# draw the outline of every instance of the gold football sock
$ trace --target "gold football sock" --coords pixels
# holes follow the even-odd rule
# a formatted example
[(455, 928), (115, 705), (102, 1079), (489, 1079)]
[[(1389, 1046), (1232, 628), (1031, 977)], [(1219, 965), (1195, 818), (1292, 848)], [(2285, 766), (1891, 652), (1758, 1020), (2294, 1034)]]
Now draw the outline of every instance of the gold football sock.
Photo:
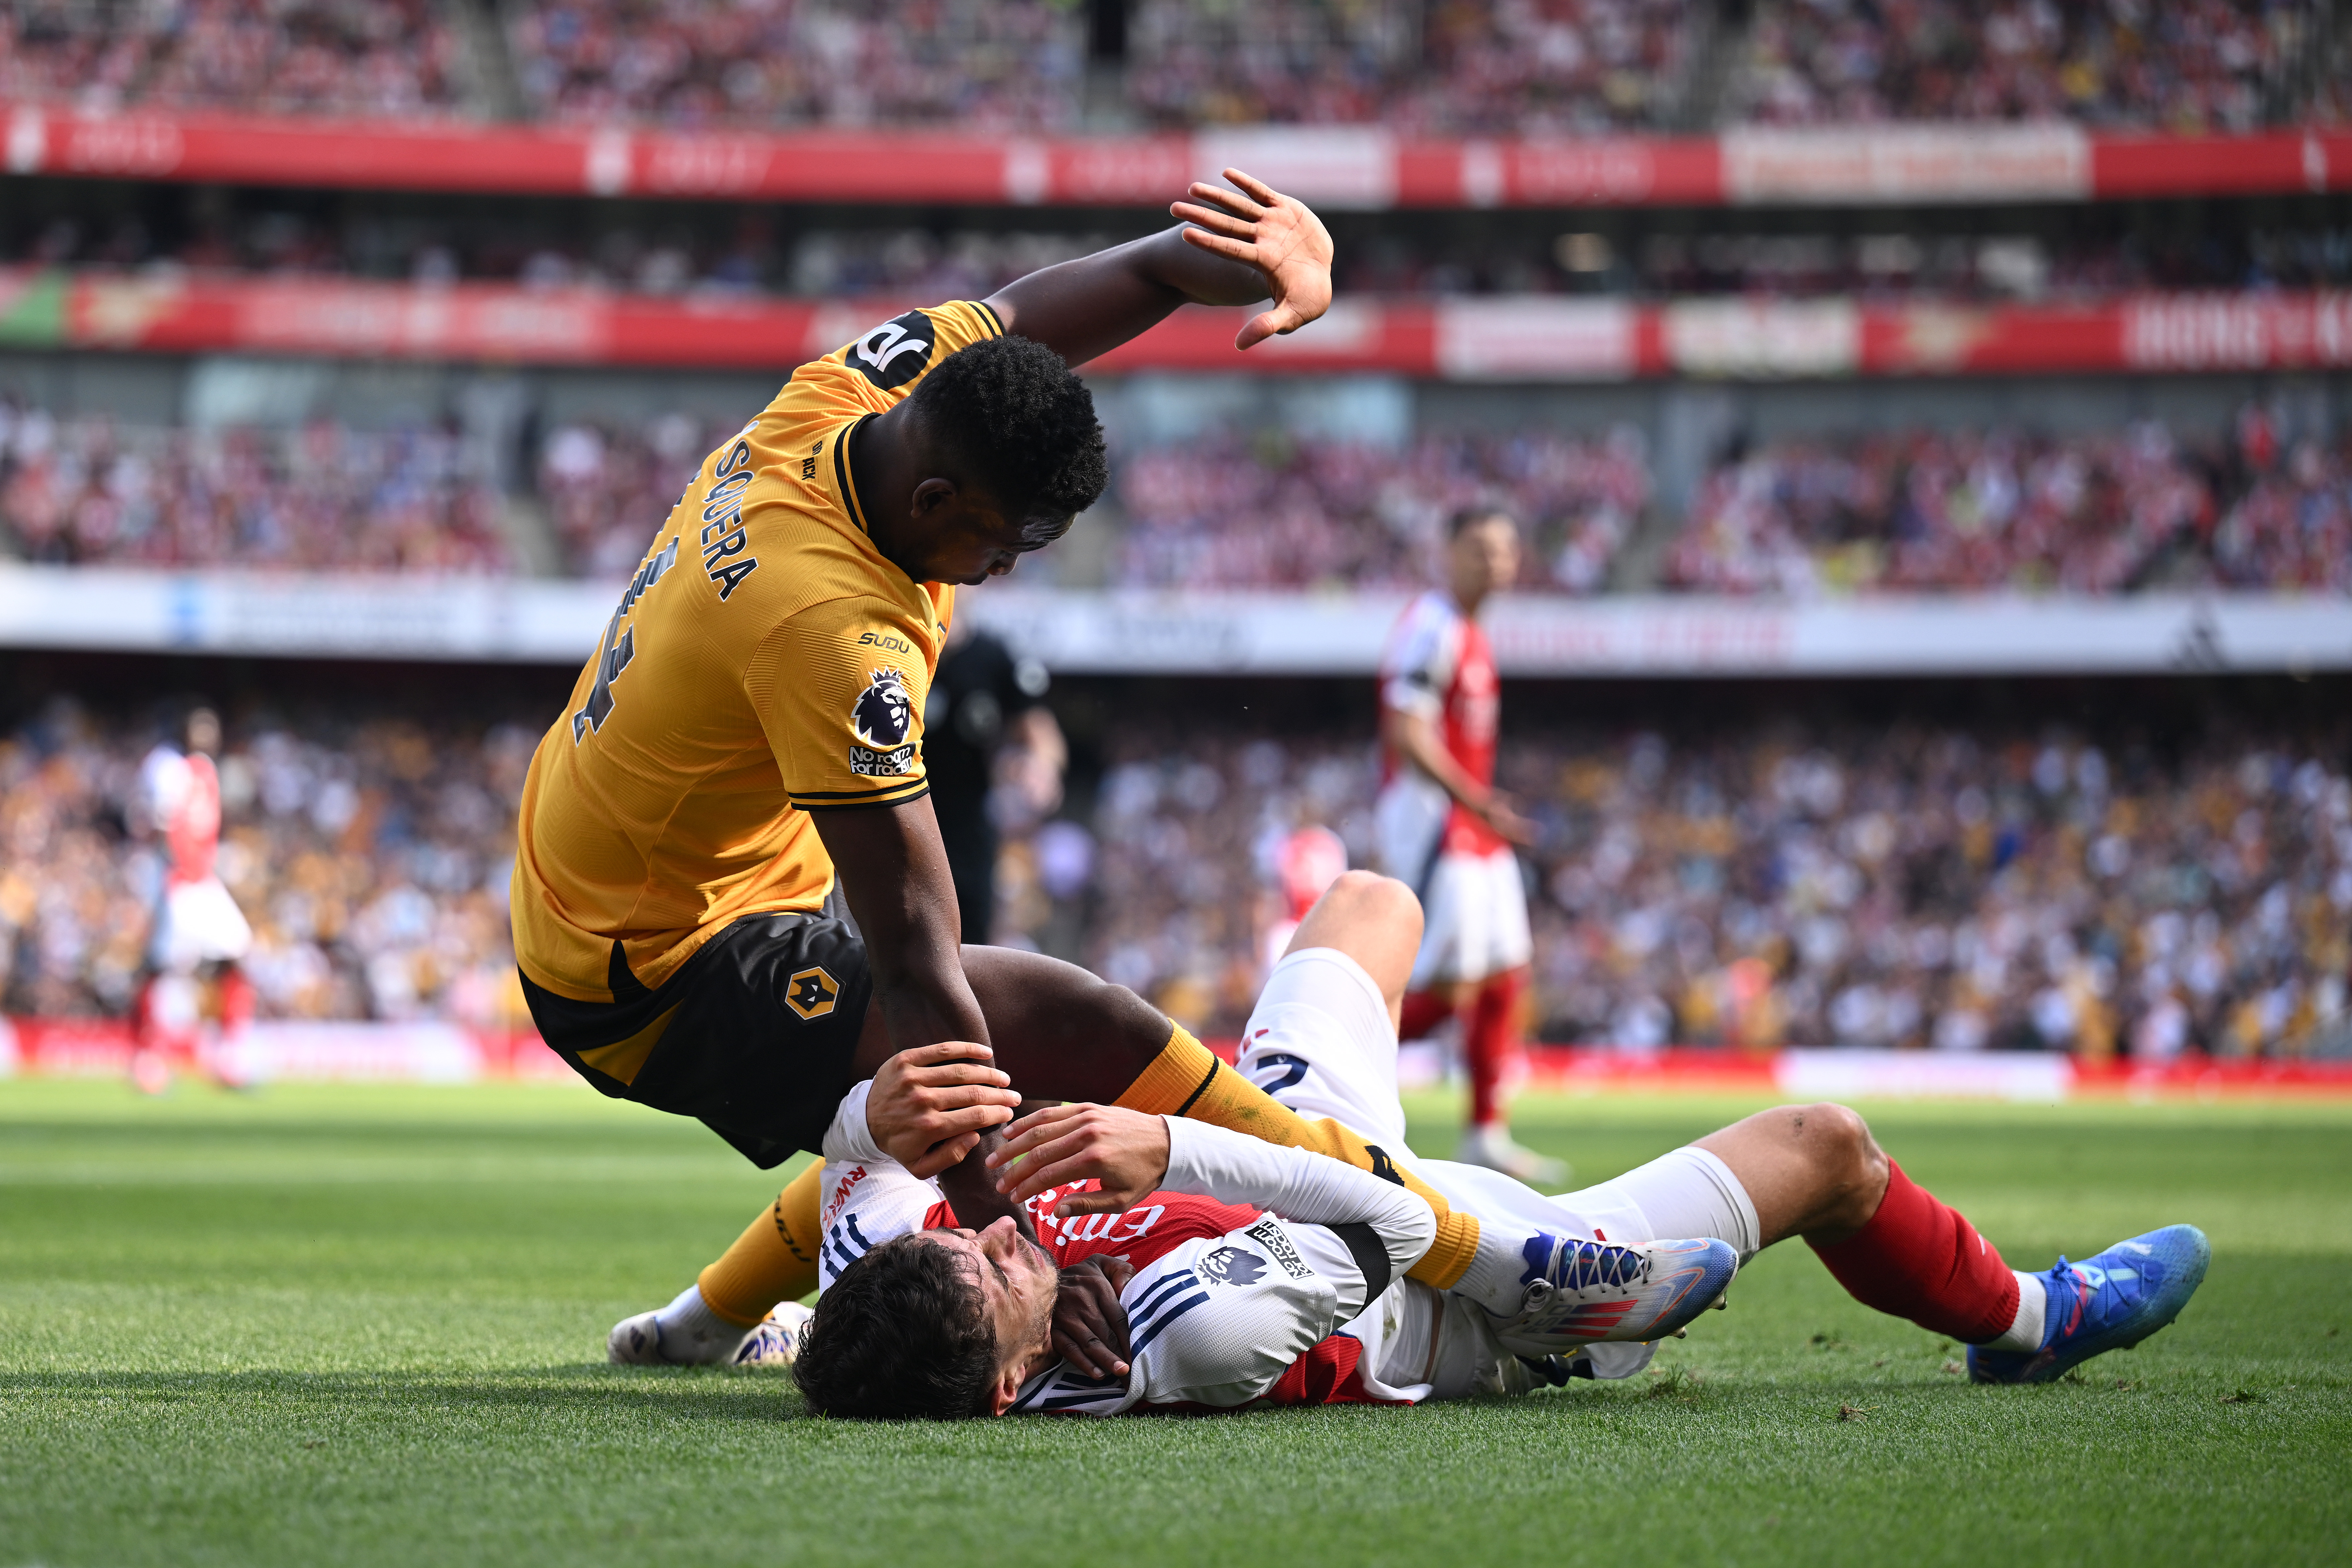
[(1228, 1068), (1179, 1024), (1159, 1056), (1118, 1099), (1118, 1106), (1152, 1115), (1181, 1115), (1236, 1131), (1281, 1146), (1307, 1148), (1401, 1184), (1428, 1203), (1438, 1218), (1437, 1237), (1428, 1253), (1408, 1271), (1410, 1276), (1442, 1290), (1457, 1284), (1476, 1254), (1479, 1231), (1475, 1217), (1454, 1212), (1447, 1200), (1381, 1150), (1335, 1121), (1303, 1119)]
[(719, 1317), (747, 1328), (758, 1324), (776, 1304), (808, 1294), (817, 1284), (818, 1212), (824, 1163), (813, 1160), (783, 1190), (768, 1210), (752, 1222), (721, 1257), (701, 1271), (698, 1284), (706, 1305)]

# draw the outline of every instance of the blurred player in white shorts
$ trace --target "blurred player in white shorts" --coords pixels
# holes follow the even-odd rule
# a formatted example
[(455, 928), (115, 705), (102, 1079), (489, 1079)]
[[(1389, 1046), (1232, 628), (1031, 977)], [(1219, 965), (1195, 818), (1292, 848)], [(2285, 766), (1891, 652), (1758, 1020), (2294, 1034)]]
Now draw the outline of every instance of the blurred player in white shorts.
[[(156, 1093), (166, 1084), (174, 1058), (185, 1065), (200, 1065), (226, 1082), (233, 1079), (231, 1047), (253, 1013), (253, 991), (239, 964), (252, 945), (252, 930), (215, 871), (221, 821), (220, 783), (212, 755), (222, 742), (219, 721), (210, 710), (199, 706), (186, 718), (184, 752), (165, 742), (153, 748), (141, 764), (141, 796), (150, 821), (163, 840), (169, 860), (155, 912), (147, 958), (148, 974), (136, 1005), (132, 1077), (141, 1089)], [(207, 1054), (202, 1049), (201, 1017), (206, 979), (212, 982), (223, 1048)]]
[(1464, 510), (1453, 518), (1446, 557), (1448, 585), (1415, 599), (1391, 635), (1380, 671), (1384, 780), (1376, 812), (1382, 869), (1418, 893), (1427, 920), (1402, 1028), (1404, 1038), (1421, 1038), (1449, 1015), (1460, 1019), (1463, 1055), (1471, 1089), (1471, 1110), (1458, 1158), (1540, 1184), (1564, 1181), (1567, 1168), (1518, 1145), (1510, 1136), (1503, 1104), (1504, 1079), (1515, 1062), (1531, 946), (1525, 892), (1514, 846), (1532, 842), (1533, 827), (1493, 785), (1498, 737), (1499, 677), (1476, 613), (1491, 593), (1516, 581), (1519, 560), (1518, 529), (1508, 513), (1486, 508)]

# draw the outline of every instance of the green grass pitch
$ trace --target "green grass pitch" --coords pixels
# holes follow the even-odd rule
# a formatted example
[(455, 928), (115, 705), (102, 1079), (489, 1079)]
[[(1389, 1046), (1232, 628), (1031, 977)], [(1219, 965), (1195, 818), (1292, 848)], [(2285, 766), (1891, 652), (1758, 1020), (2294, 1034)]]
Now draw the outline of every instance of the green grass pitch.
[[(1666, 1563), (2074, 1563), (2346, 1561), (2352, 1553), (2352, 1106), (1870, 1107), (1874, 1126), (1916, 1178), (1965, 1209), (2018, 1267), (2041, 1268), (2165, 1221), (2199, 1223), (2216, 1245), (2209, 1282), (2176, 1328), (2046, 1389), (1973, 1389), (1953, 1372), (1954, 1346), (1849, 1301), (1801, 1246), (1767, 1253), (1653, 1375), (1503, 1403), (1158, 1420), (1013, 1422), (904, 1429), (809, 1421), (782, 1378), (603, 1365), (608, 1324), (673, 1294), (777, 1187), (697, 1127), (567, 1089), (277, 1089), (242, 1099), (190, 1087), (149, 1103), (111, 1084), (0, 1083), (0, 1564), (559, 1563), (847, 1568), (933, 1563), (1276, 1564)], [(1727, 1101), (1527, 1099), (1521, 1131), (1597, 1181), (1750, 1108)], [(1444, 1148), (1448, 1103), (1414, 1103), (1422, 1143)]]

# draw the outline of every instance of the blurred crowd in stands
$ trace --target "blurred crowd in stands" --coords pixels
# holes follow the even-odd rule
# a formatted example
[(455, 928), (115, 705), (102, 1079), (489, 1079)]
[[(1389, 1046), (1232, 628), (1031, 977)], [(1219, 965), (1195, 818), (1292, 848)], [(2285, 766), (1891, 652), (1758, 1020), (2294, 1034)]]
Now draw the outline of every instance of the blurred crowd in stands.
[[(2224, 725), (2185, 752), (2114, 728), (2103, 743), (2054, 725), (1806, 724), (1764, 711), (1665, 732), (1507, 727), (1504, 779), (1541, 828), (1528, 865), (1536, 933), (1534, 1032), (1544, 1039), (1647, 1050), (1674, 1043), (1764, 1050), (1784, 1044), (2070, 1050), (2095, 1058), (2352, 1053), (2345, 991), (2352, 953), (2352, 727)], [(432, 727), (360, 710), (232, 725), (221, 770), (226, 823), (219, 868), (257, 933), (251, 974), (264, 1016), (521, 1021), (504, 914), (515, 808), (536, 722)], [(1260, 980), (1282, 841), (1307, 822), (1333, 826), (1365, 864), (1377, 766), (1370, 742), (1321, 726), (1276, 740), (1125, 712), (1097, 738), (1101, 770), (1066, 816), (1006, 824), (995, 939), (1067, 953), (1212, 1033), (1237, 1026)], [(0, 1011), (58, 1016), (122, 1013), (131, 1004), (163, 861), (137, 800), (138, 762), (153, 736), (58, 703), (0, 740)]]
[(431, 573), (503, 573), (510, 564), (493, 492), (464, 476), (459, 438), (436, 427), (369, 433), (322, 421), (296, 429), (136, 427), (97, 417), (65, 420), (0, 395), (0, 554), (38, 562), (155, 566), (224, 565)]
[[(443, 1019), (501, 1027), (524, 1022), (511, 960), (506, 906), (517, 801), (537, 731), (510, 724), (468, 730), (343, 712), (233, 731), (219, 766), (225, 817), (217, 870), (253, 927), (256, 943), (245, 965), (264, 1017)], [(63, 700), (0, 740), (0, 1011), (47, 1016), (125, 1015), (134, 997), (166, 860), (139, 796), (140, 760), (161, 733), (99, 721)]]
[(1737, 118), (1780, 123), (1926, 121), (2078, 121), (2208, 132), (2249, 130), (2286, 116), (2305, 84), (2299, 75), (2324, 47), (2326, 7), (2302, 0), (2003, 0), (1980, 7), (1949, 0), (1768, 0), (1759, 5), (1730, 107)]
[(334, 116), (416, 117), (448, 113), (457, 107), (456, 44), (437, 0), (15, 0), (0, 9), (0, 99), (58, 102), (100, 112), (134, 104), (160, 109)]
[(1399, 450), (1268, 433), (1249, 440), (1229, 436), (1138, 452), (1118, 466), (1115, 483), (1126, 522), (1110, 574), (1114, 585), (1210, 588), (1417, 588), (1433, 580), (1446, 519), (1465, 505), (1498, 500), (1524, 521), (1535, 547), (1528, 555), (1530, 584), (1576, 593), (1594, 593), (1648, 504), (1651, 485), (1643, 437), (1624, 425), (1595, 439), (1531, 430), (1509, 437), (1428, 436)]
[[(1045, 0), (716, 0), (701, 5), (604, 0), (23, 0), (0, 10), (0, 96), (79, 103), (392, 117), (517, 108), (537, 119), (600, 124), (633, 119), (681, 127), (946, 125), (1006, 132), (1270, 122), (1371, 124), (1414, 135), (1549, 134), (1702, 126), (1710, 121), (2053, 120), (2219, 131), (2338, 114), (2345, 105), (2319, 0), (2009, 0), (1978, 8), (1949, 0), (1765, 0), (1752, 10), (1688, 0), (1150, 0), (1078, 5)], [(1720, 37), (1733, 64), (1720, 101), (1696, 97), (1706, 47)]]
[(572, 573), (594, 577), (623, 579), (634, 569), (699, 464), (724, 432), (706, 428), (687, 416), (672, 413), (642, 426), (575, 421), (555, 428), (542, 446), (539, 485), (566, 566)]
[(2152, 420), (2108, 436), (2053, 437), (2014, 431), (1916, 430), (1834, 441), (1777, 441), (1720, 468), (1708, 479), (1665, 560), (1664, 584), (1688, 591), (1805, 596), (1869, 589), (2016, 590), (2109, 595), (2150, 587), (2221, 586), (2352, 593), (2352, 470), (2344, 447), (2305, 438), (2283, 447), (2264, 411), (2250, 405), (2226, 448), (2193, 451)]
[[(1117, 453), (1111, 504), (1090, 525), (1112, 530), (1105, 579), (1111, 587), (1398, 590), (1431, 582), (1444, 519), (1461, 505), (1499, 500), (1528, 531), (1521, 589), (1581, 595), (1630, 587), (1801, 598), (1866, 591), (2050, 591), (2098, 595), (2200, 586), (2352, 594), (2352, 439), (2284, 435), (2264, 405), (2248, 405), (2227, 440), (2185, 442), (2153, 420), (2093, 436), (1945, 428), (1775, 441), (1732, 453), (1706, 474), (1685, 520), (1657, 519), (1644, 437), (1632, 425), (1582, 437), (1531, 428), (1511, 435), (1425, 434), (1399, 447), (1297, 437), (1276, 428)], [(0, 558), (68, 563), (508, 574), (534, 552), (510, 531), (549, 524), (553, 569), (564, 575), (618, 578), (637, 560), (719, 430), (679, 413), (639, 424), (573, 420), (547, 430), (535, 446), (535, 496), (507, 500), (480, 477), (491, 467), (454, 426), (366, 431), (320, 420), (297, 428), (126, 426), (100, 416), (66, 420), (0, 395)], [(1630, 579), (1620, 568), (1637, 535), (1664, 527), (1664, 558)]]
[[(983, 297), (1023, 275), (1136, 237), (1129, 232), (818, 226), (783, 233), (763, 215), (698, 210), (648, 228), (608, 214), (487, 206), (458, 216), (385, 213), (364, 203), (338, 213), (290, 210), (258, 194), (236, 209), (195, 200), (177, 218), (121, 216), (0, 213), (0, 256), (37, 267), (350, 276), (436, 286), (462, 279), (505, 282), (533, 289), (583, 288), (658, 295), (782, 296), (827, 300), (874, 294), (919, 302)], [(1738, 229), (1712, 217), (1703, 233), (1622, 216), (1631, 233), (1561, 232), (1528, 215), (1478, 226), (1381, 224), (1342, 235), (1334, 271), (1339, 289), (1351, 296), (1597, 293), (1655, 300), (1724, 294), (1973, 300), (2097, 300), (2144, 289), (2300, 289), (2352, 285), (2352, 228), (2249, 213), (2242, 222), (2200, 216), (2193, 231), (2168, 226), (2164, 214), (2068, 209), (2042, 216), (2047, 232), (1952, 233), (1924, 226), (1841, 233)]]
[(655, 5), (619, 0), (530, 0), (513, 8), (509, 41), (523, 97), (536, 114), (554, 121), (600, 123), (633, 117), (683, 126), (951, 124), (994, 131), (1064, 129), (1073, 124), (1084, 60), (1083, 20), (1076, 9), (1035, 0), (892, 0), (866, 5), (795, 4), (793, 0), (725, 0), (703, 5)]
[(1197, 0), (1142, 0), (1132, 21), (1125, 87), (1130, 103), (1155, 124), (1170, 128), (1222, 123), (1377, 124), (1403, 135), (1585, 133), (1659, 126), (1682, 108), (1700, 31), (1690, 0), (1445, 0), (1418, 5), (1401, 0), (1288, 0), (1232, 7)]
[[(1656, 733), (1561, 740), (1506, 728), (1505, 774), (1543, 832), (1528, 863), (1536, 933), (1535, 1029), (1541, 1038), (1648, 1050), (1675, 1043), (1769, 1049), (1784, 1044), (2061, 1050), (2162, 1060), (2191, 1048), (2231, 1057), (2352, 1047), (2345, 987), (2352, 960), (2352, 732), (2261, 737), (2177, 756), (2130, 744), (2108, 751), (2057, 731), (2005, 734), (1916, 727), (1813, 733), (1753, 720), (1674, 744)], [(1369, 745), (1207, 740), (1139, 731), (1123, 739), (1099, 793), (1091, 828), (1057, 822), (1008, 854), (1006, 919), (1014, 932), (1047, 932), (1054, 902), (1087, 899), (1087, 963), (1211, 1028), (1234, 1028), (1249, 1009), (1281, 841), (1301, 823), (1334, 825), (1364, 864), (1377, 770)]]

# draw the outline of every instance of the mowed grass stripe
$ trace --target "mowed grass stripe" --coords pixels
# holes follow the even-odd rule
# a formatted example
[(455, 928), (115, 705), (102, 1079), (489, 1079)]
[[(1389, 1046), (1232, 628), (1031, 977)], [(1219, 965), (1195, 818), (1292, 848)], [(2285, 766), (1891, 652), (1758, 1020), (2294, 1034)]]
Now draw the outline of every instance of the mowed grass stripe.
[[(602, 1332), (616, 1316), (667, 1298), (773, 1193), (781, 1173), (754, 1172), (698, 1128), (566, 1089), (185, 1090), (146, 1103), (110, 1085), (0, 1082), (0, 1563), (514, 1563), (895, 1565), (948, 1556), (983, 1563), (1844, 1563), (2339, 1561), (2352, 1528), (2352, 1110), (2329, 1106), (1866, 1107), (1914, 1176), (1965, 1205), (2019, 1267), (2038, 1268), (2175, 1217), (2206, 1225), (2217, 1245), (2210, 1280), (2177, 1329), (2047, 1390), (1972, 1389), (1947, 1370), (1958, 1349), (1852, 1303), (1801, 1247), (1765, 1255), (1734, 1285), (1732, 1308), (1663, 1350), (1656, 1376), (1516, 1401), (1421, 1409), (1257, 1413), (1213, 1419), (871, 1427), (808, 1421), (782, 1379), (603, 1366)], [(1601, 1180), (1751, 1107), (1737, 1101), (1540, 1100), (1522, 1104), (1521, 1134)], [(1415, 1100), (1415, 1145), (1446, 1150), (1451, 1104)]]

